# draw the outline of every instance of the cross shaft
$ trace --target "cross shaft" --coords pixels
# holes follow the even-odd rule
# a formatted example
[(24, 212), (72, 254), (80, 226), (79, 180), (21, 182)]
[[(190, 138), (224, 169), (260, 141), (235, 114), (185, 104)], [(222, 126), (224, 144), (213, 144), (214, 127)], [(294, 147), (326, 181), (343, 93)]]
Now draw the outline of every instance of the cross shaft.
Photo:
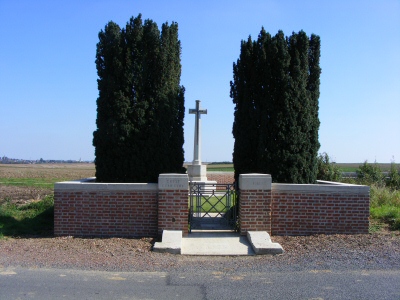
[(200, 100), (196, 100), (196, 108), (194, 109), (189, 109), (189, 114), (195, 114), (195, 125), (194, 146), (194, 152), (193, 165), (201, 165), (201, 114), (207, 114), (207, 109), (201, 109), (200, 106)]

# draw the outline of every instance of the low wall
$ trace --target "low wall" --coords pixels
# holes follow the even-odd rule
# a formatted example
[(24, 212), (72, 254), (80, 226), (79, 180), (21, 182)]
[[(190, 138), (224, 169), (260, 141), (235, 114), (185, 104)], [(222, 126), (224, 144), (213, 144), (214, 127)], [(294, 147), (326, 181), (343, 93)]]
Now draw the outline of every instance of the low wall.
[[(118, 236), (126, 237), (157, 236), (165, 229), (182, 230), (184, 236), (188, 231), (188, 174), (160, 174), (159, 182), (150, 184), (96, 183), (94, 178), (85, 180), (56, 183), (54, 191), (54, 235), (59, 236), (97, 236), (101, 237)], [(344, 233), (351, 234), (368, 233), (369, 223), (369, 187), (328, 182), (320, 182), (314, 185), (290, 184), (271, 184), (271, 176), (266, 174), (241, 174), (240, 179), (239, 221), (242, 235), (249, 231), (267, 231), (274, 235), (299, 235)], [(208, 175), (209, 181), (215, 179)]]
[(233, 184), (235, 180), (234, 179), (234, 172), (212, 172), (208, 171), (207, 174), (207, 180), (211, 181), (215, 181), (219, 184)]
[(95, 183), (94, 178), (85, 180), (55, 183), (54, 194), (54, 234), (57, 236), (117, 236), (125, 237), (146, 236), (156, 236), (158, 232), (158, 184), (138, 184), (134, 183), (130, 184), (114, 183)]
[(359, 234), (368, 233), (369, 223), (369, 214), (370, 200), (369, 187), (356, 185), (344, 184), (329, 182), (318, 182), (321, 184), (308, 185), (304, 184), (272, 184), (272, 208), (271, 233), (274, 235), (300, 235), (323, 234)]

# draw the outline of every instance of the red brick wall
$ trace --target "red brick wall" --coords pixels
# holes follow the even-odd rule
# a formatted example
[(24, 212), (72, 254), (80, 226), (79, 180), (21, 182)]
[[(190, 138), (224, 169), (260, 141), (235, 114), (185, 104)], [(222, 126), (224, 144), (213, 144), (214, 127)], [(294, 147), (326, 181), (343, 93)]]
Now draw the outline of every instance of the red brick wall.
[(59, 190), (55, 189), (55, 199), (54, 234), (57, 236), (118, 236), (130, 237), (141, 236), (156, 236), (158, 232), (157, 195), (158, 190), (116, 191), (85, 191)]
[(185, 237), (188, 233), (188, 188), (183, 190), (163, 190), (159, 191), (158, 200), (158, 233), (161, 234), (163, 230), (182, 230), (182, 233)]
[(234, 173), (232, 172), (207, 172), (207, 179), (210, 181), (217, 181), (218, 184), (231, 184), (235, 181), (234, 178)]
[[(134, 187), (126, 185), (111, 184), (102, 186), (98, 184), (89, 184), (85, 188), (83, 182), (71, 182), (56, 184), (55, 189), (54, 235), (59, 236), (122, 236), (126, 237), (147, 236), (155, 236), (161, 233), (163, 229), (182, 230), (185, 236), (188, 231), (188, 191), (186, 185), (188, 178), (177, 180), (167, 178), (162, 186), (179, 185), (177, 189), (161, 189), (155, 184), (130, 184)], [(346, 186), (337, 184), (317, 185), (292, 185), (274, 184), (266, 190), (257, 189), (258, 184), (254, 184), (242, 189), (240, 194), (239, 209), (241, 232), (243, 234), (250, 230), (259, 231), (267, 231), (274, 235), (299, 235), (344, 233), (348, 234), (363, 233), (368, 233), (369, 221), (369, 188), (361, 186)]]
[(249, 231), (264, 231), (271, 232), (271, 190), (240, 190), (239, 212), (240, 232), (243, 236)]
[(361, 193), (361, 194), (335, 193), (302, 192), (294, 191), (286, 192), (272, 190), (272, 222), (271, 235), (300, 235), (323, 234), (334, 234), (338, 233), (347, 234), (359, 234), (368, 233), (369, 223), (369, 194)]

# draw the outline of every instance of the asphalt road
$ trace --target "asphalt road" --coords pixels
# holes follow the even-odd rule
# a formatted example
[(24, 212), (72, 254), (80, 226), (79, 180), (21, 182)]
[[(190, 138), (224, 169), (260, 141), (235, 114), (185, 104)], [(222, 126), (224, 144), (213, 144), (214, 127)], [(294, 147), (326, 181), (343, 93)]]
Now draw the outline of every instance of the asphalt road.
[(113, 272), (46, 269), (0, 268), (0, 299), (171, 299), (375, 299), (400, 299), (400, 270), (374, 270), (356, 271), (313, 270), (290, 272), (267, 272), (257, 273), (210, 271), (187, 272), (183, 271), (171, 272), (123, 272), (117, 273)]

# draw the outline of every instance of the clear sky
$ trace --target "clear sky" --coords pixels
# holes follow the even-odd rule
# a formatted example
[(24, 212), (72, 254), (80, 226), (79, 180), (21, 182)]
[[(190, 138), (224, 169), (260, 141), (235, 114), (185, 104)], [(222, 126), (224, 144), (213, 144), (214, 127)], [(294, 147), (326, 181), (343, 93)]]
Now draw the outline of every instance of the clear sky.
[(176, 21), (179, 25), (179, 36), (182, 46), (182, 71), (181, 82), (185, 87), (185, 161), (193, 160), (194, 115), (188, 115), (188, 108), (195, 108), (195, 100), (200, 99), (203, 108), (208, 109), (208, 115), (202, 115), (203, 134), (202, 161), (231, 161), (234, 141), (232, 136), (233, 104), (229, 95), (233, 64), (239, 57), (241, 41), (251, 35), (255, 40), (262, 26), (274, 36), (280, 28), (286, 35), (303, 30), (309, 35), (313, 33), (321, 37), (320, 132), (321, 152), (327, 152), (336, 162), (389, 162), (393, 159), (400, 163), (400, 0), (349, 0), (329, 1), (307, 0), (254, 0), (249, 1), (221, 0), (184, 1), (72, 0), (67, 1), (49, 0), (0, 0), (0, 131), (0, 156), (29, 159), (71, 159), (94, 160), (92, 134), (96, 127), (97, 74), (95, 64), (95, 54), (99, 31), (111, 20), (124, 27), (130, 17), (142, 13), (143, 19), (152, 19), (161, 27), (162, 23)]

